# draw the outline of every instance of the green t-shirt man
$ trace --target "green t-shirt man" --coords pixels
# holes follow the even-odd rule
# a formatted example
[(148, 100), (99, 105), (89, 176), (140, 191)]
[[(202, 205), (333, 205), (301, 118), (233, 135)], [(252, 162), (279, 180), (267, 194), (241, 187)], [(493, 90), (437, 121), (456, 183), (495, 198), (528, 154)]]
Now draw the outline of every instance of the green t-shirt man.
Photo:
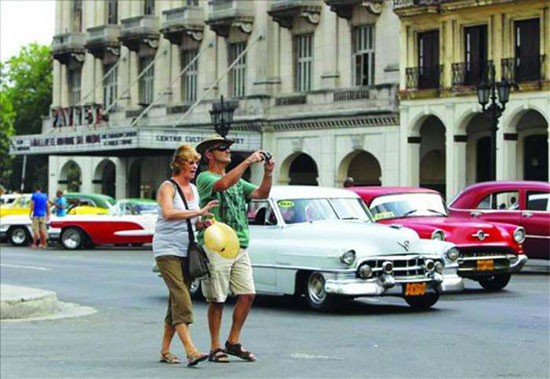
[[(247, 202), (251, 195), (258, 187), (242, 179), (235, 184), (224, 191), (212, 193), (213, 186), (223, 176), (209, 171), (205, 171), (198, 175), (196, 182), (197, 187), (200, 198), (200, 208), (204, 207), (209, 201), (215, 200), (219, 200), (219, 207), (212, 208), (211, 212), (216, 220), (220, 221), (228, 225), (235, 230), (239, 240), (241, 249), (248, 247), (249, 241), (249, 230), (247, 213), (248, 209)], [(199, 243), (204, 244), (204, 230), (201, 230), (197, 236)]]

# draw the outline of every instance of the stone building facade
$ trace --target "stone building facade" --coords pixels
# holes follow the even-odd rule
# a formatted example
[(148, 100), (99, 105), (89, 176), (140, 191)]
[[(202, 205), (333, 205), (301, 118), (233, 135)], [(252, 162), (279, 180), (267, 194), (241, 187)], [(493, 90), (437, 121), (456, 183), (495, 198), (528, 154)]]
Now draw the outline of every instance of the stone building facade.
[(496, 179), (501, 180), (549, 180), (548, 147), (550, 111), (550, 2), (542, 0), (492, 0), (481, 2), (462, 0), (394, 0), (394, 11), (400, 18), (400, 107), (401, 127), (400, 148), (402, 152), (400, 164), (403, 169), (402, 183), (436, 187), (451, 197), (467, 185), (489, 179), (491, 123), (490, 119), (482, 115), (475, 87), (487, 78), (489, 69), (494, 66), (497, 80), (503, 78), (516, 84), (498, 124), (497, 136)]
[[(208, 111), (221, 94), (238, 105), (229, 137), (237, 139), (234, 150), (237, 162), (256, 149), (263, 148), (272, 152), (279, 163), (274, 181), (283, 184), (312, 184), (339, 186), (347, 175), (353, 175), (359, 184), (399, 184), (399, 119), (397, 109), (398, 67), (398, 19), (392, 10), (392, 2), (353, 0), (286, 0), (266, 1), (202, 0), (62, 1), (57, 1), (56, 32), (53, 43), (54, 81), (52, 112), (44, 121), (42, 135), (17, 137), (13, 151), (17, 154), (50, 154), (50, 192), (66, 187), (68, 176), (80, 171), (80, 190), (109, 193), (119, 198), (130, 196), (154, 196), (154, 190), (167, 175), (170, 154), (180, 142), (196, 143), (213, 130)], [(254, 181), (262, 173), (253, 171), (250, 175)]]

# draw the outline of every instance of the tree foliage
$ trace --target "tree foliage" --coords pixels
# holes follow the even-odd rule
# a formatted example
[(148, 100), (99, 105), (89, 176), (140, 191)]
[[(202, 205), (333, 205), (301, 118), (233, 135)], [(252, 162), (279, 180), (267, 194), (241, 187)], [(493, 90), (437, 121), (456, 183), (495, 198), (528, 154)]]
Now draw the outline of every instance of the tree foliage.
[[(0, 119), (2, 123), (2, 137), (8, 134), (9, 126), (4, 124), (5, 120), (12, 120), (12, 131), (15, 135), (36, 134), (41, 133), (42, 125), (42, 116), (47, 115), (52, 101), (52, 79), (53, 64), (51, 56), (51, 47), (32, 43), (21, 49), (17, 55), (10, 58), (5, 66), (1, 66), (2, 90), (2, 106), (0, 110)], [(36, 185), (40, 185), (43, 189), (47, 189), (48, 179), (48, 156), (29, 155), (27, 162), (25, 180), (25, 190), (29, 191)], [(16, 190), (20, 188), (22, 161), (22, 156), (11, 160), (11, 171), (10, 180), (6, 182), (8, 189)], [(3, 151), (0, 141), (0, 155)], [(5, 157), (1, 156), (3, 162)]]

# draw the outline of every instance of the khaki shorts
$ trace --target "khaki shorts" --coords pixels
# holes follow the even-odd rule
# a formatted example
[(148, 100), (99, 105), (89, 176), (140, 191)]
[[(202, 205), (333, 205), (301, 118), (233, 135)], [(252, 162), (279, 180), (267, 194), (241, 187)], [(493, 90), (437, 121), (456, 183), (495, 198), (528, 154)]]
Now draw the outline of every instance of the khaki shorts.
[(208, 302), (222, 303), (226, 301), (227, 297), (230, 292), (236, 295), (255, 294), (251, 263), (246, 249), (240, 249), (239, 253), (235, 259), (227, 259), (216, 253), (209, 250), (205, 247), (206, 252), (210, 261), (209, 267), (210, 269), (210, 276), (202, 281), (202, 291), (205, 298)]
[(46, 217), (32, 217), (32, 225), (31, 227), (34, 232), (40, 232), (38, 231), (46, 232)]
[(169, 296), (167, 313), (165, 318), (165, 322), (174, 326), (181, 323), (188, 324), (193, 323), (193, 319), (192, 304), (189, 289), (190, 283), (183, 273), (182, 264), (184, 258), (176, 256), (161, 256), (156, 258), (157, 266), (169, 290)]

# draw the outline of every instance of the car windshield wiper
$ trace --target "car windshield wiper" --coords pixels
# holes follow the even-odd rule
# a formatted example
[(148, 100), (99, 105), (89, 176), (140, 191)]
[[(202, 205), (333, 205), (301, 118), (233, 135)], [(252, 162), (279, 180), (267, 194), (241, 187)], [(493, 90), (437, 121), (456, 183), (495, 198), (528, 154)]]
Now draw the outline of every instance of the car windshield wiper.
[(418, 211), (418, 209), (414, 209), (410, 210), (404, 213), (401, 217), (407, 217), (409, 215)]
[(426, 209), (426, 211), (427, 211), (438, 214), (443, 216), (447, 216), (447, 214), (443, 212), (433, 209)]

